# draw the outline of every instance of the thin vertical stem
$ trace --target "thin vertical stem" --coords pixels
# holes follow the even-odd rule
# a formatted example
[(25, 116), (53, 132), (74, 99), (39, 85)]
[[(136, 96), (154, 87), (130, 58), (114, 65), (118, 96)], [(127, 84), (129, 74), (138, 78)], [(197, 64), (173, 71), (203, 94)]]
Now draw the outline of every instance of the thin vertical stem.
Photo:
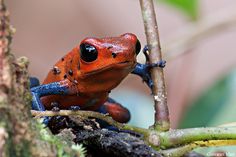
[[(163, 69), (159, 67), (156, 67), (151, 69), (151, 74), (154, 85), (152, 91), (154, 95), (155, 111), (155, 121), (154, 128), (161, 131), (165, 131), (169, 130), (170, 127), (169, 114), (167, 103), (167, 95), (165, 82), (164, 77)], [(142, 14), (147, 42), (150, 54), (149, 57), (151, 63), (156, 63), (162, 60), (162, 56), (160, 42), (158, 27), (156, 20), (156, 17), (154, 9), (153, 1), (151, 0), (140, 0), (141, 10), (142, 10)]]

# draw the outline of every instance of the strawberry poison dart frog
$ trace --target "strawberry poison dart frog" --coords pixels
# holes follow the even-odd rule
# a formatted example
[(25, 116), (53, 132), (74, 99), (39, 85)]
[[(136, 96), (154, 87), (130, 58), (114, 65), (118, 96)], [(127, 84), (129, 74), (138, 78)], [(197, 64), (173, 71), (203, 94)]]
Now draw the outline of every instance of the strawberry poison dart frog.
[[(136, 58), (141, 48), (140, 42), (134, 34), (127, 33), (117, 37), (97, 38), (84, 38), (79, 45), (74, 48), (56, 63), (48, 74), (42, 85), (36, 86), (31, 88), (32, 97), (32, 109), (42, 111), (52, 109), (56, 101), (59, 109), (72, 109), (91, 110), (109, 114), (113, 119), (119, 122), (124, 123), (128, 122), (130, 118), (130, 114), (128, 110), (120, 104), (108, 97), (110, 91), (113, 89), (130, 73), (136, 74), (142, 77), (149, 87), (152, 88), (152, 82), (149, 71), (151, 67), (155, 66), (164, 67), (165, 63), (164, 61), (156, 64), (143, 64), (137, 63)], [(146, 49), (144, 49), (145, 56), (147, 57)], [(34, 83), (34, 78), (30, 80)]]

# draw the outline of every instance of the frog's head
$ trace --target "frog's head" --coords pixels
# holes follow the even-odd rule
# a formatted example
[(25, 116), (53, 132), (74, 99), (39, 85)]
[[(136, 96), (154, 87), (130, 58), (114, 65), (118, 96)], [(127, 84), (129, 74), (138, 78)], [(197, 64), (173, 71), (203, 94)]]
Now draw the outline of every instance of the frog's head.
[(108, 91), (112, 89), (118, 85), (134, 68), (136, 64), (136, 57), (140, 51), (141, 47), (140, 43), (136, 36), (130, 33), (127, 33), (117, 37), (97, 38), (87, 38), (83, 40), (77, 48), (79, 55), (79, 67), (80, 73), (79, 77), (80, 81), (86, 83), (88, 88), (93, 88), (88, 86), (94, 86), (94, 88), (94, 90), (86, 90), (89, 91)]

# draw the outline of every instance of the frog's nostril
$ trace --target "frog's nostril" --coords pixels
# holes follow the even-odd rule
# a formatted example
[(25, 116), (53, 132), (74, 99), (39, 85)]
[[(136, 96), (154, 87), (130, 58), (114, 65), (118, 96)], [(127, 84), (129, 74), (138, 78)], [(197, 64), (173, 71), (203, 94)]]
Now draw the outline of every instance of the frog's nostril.
[(141, 49), (141, 45), (139, 40), (137, 40), (135, 48), (136, 55), (138, 55)]
[(112, 57), (115, 58), (116, 58), (117, 54), (113, 52), (112, 53)]

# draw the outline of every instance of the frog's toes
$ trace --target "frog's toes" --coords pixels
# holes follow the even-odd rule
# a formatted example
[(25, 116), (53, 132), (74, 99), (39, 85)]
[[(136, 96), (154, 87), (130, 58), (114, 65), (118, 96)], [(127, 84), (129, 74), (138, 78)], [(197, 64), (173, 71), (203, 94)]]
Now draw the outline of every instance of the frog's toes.
[(80, 107), (78, 106), (71, 106), (70, 105), (69, 110), (76, 111), (80, 110)]
[(155, 63), (149, 63), (148, 66), (150, 68), (157, 67), (164, 68), (166, 65), (166, 61), (165, 60), (161, 60)]
[(60, 106), (59, 108), (60, 104), (57, 102), (51, 102), (51, 105), (52, 109), (51, 110), (55, 112), (59, 112), (60, 110)]

